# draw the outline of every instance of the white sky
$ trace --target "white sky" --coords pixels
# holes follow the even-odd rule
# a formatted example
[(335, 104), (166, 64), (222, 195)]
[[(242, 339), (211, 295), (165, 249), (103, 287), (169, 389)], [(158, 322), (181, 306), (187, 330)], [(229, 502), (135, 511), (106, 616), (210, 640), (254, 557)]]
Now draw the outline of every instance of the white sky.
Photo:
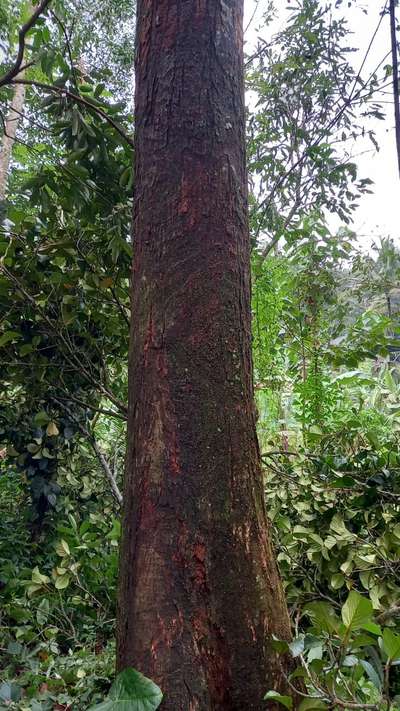
[[(400, 179), (397, 167), (396, 147), (394, 129), (394, 116), (392, 103), (385, 103), (386, 121), (376, 121), (370, 126), (374, 128), (380, 149), (377, 154), (369, 140), (364, 143), (358, 142), (355, 146), (355, 154), (363, 154), (353, 158), (359, 167), (359, 177), (369, 177), (374, 181), (373, 192), (362, 197), (352, 227), (359, 236), (359, 243), (366, 249), (381, 236), (391, 236), (400, 247)], [(347, 2), (343, 3), (341, 13), (346, 16), (353, 34), (351, 45), (359, 48), (359, 52), (354, 54), (355, 69), (358, 70), (379, 20), (379, 11), (382, 7), (382, 0), (359, 0), (356, 7), (348, 9)], [(279, 29), (285, 21), (286, 0), (276, 0), (276, 6), (282, 5), (283, 9), (278, 14), (278, 19), (272, 28), (263, 28), (262, 23), (262, 12), (266, 4), (265, 0), (244, 0), (245, 8), (245, 28), (255, 12), (253, 20), (246, 34), (247, 52), (258, 36), (268, 37)], [(372, 47), (365, 69), (368, 76), (368, 69), (373, 70), (390, 49), (389, 17), (385, 16)], [(386, 95), (385, 100), (391, 100), (391, 95)], [(389, 56), (385, 63), (392, 63)], [(367, 10), (367, 14), (363, 13), (363, 9)]]

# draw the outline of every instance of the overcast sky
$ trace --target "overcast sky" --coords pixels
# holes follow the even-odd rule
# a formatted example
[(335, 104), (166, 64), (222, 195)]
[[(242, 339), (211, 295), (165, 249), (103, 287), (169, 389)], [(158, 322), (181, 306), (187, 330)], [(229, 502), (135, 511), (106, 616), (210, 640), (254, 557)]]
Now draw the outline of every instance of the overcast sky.
[[(353, 228), (360, 237), (360, 242), (367, 250), (373, 241), (380, 236), (391, 236), (400, 247), (400, 179), (397, 168), (393, 107), (392, 103), (385, 103), (386, 121), (375, 121), (373, 126), (380, 148), (378, 154), (367, 141), (362, 146), (359, 141), (355, 147), (355, 155), (354, 160), (359, 165), (359, 177), (370, 177), (374, 182), (374, 194), (362, 197), (355, 218)], [(381, 0), (359, 0), (356, 8), (348, 9), (347, 2), (343, 4), (343, 12), (348, 18), (349, 25), (353, 32), (352, 46), (360, 49), (354, 56), (354, 67), (358, 70), (379, 20), (382, 4)], [(246, 33), (247, 49), (256, 41), (257, 35), (268, 37), (284, 24), (286, 12), (284, 8), (288, 4), (283, 0), (277, 0), (276, 5), (283, 7), (273, 28), (265, 29), (262, 25), (262, 11), (266, 4), (265, 0), (245, 0), (245, 28), (253, 17), (251, 24)], [(365, 70), (375, 68), (380, 61), (390, 49), (389, 19), (387, 15), (383, 20), (373, 44)], [(384, 100), (391, 100), (391, 96), (387, 95)], [(363, 9), (367, 10), (367, 14), (363, 14)], [(385, 63), (390, 63), (390, 56)]]

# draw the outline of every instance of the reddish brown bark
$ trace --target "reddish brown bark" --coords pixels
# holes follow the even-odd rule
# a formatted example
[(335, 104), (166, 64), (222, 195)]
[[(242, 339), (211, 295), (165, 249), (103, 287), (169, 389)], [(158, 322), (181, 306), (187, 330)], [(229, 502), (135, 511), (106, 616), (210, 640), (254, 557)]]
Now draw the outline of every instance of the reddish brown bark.
[(265, 709), (264, 692), (282, 684), (282, 669), (268, 642), (272, 634), (289, 637), (289, 621), (270, 542), (263, 501), (263, 487), (253, 405), (250, 318), (249, 249), (245, 155), (242, 43), (242, 0), (139, 0), (137, 17), (136, 102), (136, 174), (129, 421), (118, 628), (118, 669), (132, 665), (156, 681), (165, 692), (164, 711), (246, 711)]

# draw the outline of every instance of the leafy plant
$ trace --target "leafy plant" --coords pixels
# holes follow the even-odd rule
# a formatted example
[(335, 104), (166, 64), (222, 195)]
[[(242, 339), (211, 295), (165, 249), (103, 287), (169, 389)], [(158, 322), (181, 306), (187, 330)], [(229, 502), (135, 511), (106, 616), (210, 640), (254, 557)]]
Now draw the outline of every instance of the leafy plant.
[(154, 711), (160, 706), (162, 699), (162, 693), (158, 686), (138, 672), (134, 669), (128, 668), (118, 675), (110, 690), (108, 700), (99, 705), (92, 707), (89, 711)]
[[(281, 653), (290, 653), (298, 665), (288, 680), (295, 693), (303, 697), (298, 709), (359, 708), (396, 709), (400, 701), (395, 673), (400, 660), (400, 636), (388, 628), (383, 629), (375, 622), (371, 600), (352, 590), (343, 605), (339, 617), (331, 604), (324, 602), (310, 603), (303, 608), (302, 615), (297, 618), (296, 629), (303, 622), (305, 630), (291, 642), (275, 641), (274, 645)], [(292, 708), (292, 697), (282, 697), (271, 689), (264, 699), (277, 701), (287, 708)], [(301, 677), (306, 684), (307, 694), (295, 689), (295, 681)]]

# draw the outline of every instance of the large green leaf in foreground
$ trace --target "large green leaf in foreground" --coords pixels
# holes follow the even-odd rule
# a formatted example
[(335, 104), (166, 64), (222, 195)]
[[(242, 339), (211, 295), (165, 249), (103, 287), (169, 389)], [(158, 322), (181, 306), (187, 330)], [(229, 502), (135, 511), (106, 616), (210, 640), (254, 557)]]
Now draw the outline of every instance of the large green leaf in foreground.
[(157, 685), (153, 682), (134, 669), (128, 668), (119, 674), (111, 688), (108, 699), (101, 704), (91, 707), (90, 711), (155, 711), (160, 706), (163, 696), (161, 691)]

